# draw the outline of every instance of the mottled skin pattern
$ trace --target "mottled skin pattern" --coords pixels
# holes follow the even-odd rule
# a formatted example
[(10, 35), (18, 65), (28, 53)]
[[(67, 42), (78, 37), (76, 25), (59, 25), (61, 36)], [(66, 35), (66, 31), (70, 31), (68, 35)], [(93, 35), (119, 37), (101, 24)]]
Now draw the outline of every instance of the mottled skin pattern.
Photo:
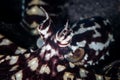
[(20, 47), (16, 44), (11, 41), (7, 38), (1, 34), (0, 35), (0, 54), (5, 54), (3, 55), (10, 54), (8, 55), (20, 54), (26, 52), (27, 50), (21, 47)]
[(46, 18), (41, 25), (39, 25), (37, 29), (38, 29), (40, 36), (44, 41), (44, 42), (43, 46), (39, 49), (35, 51), (28, 53), (27, 52), (20, 54), (15, 54), (14, 56), (6, 55), (0, 55), (0, 80), (107, 80), (111, 78), (109, 77), (95, 74), (92, 72), (90, 72), (82, 68), (89, 66), (97, 64), (99, 60), (102, 60), (107, 53), (108, 55), (109, 44), (113, 41), (113, 37), (111, 33), (110, 32), (110, 28), (109, 21), (104, 19), (100, 17), (97, 17), (89, 19), (82, 20), (78, 22), (71, 27), (69, 26), (67, 22), (64, 28), (59, 30), (55, 32), (53, 32), (54, 26), (52, 21), (49, 17), (47, 13), (42, 9), (45, 13), (46, 14)]

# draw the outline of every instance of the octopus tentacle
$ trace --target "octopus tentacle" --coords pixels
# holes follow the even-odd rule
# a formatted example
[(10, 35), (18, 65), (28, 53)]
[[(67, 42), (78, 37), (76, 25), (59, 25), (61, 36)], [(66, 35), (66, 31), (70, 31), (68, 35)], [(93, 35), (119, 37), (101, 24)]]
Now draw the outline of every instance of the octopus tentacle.
[(12, 55), (16, 55), (25, 53), (27, 50), (26, 49), (16, 45), (15, 43), (5, 37), (4, 35), (0, 34), (0, 54), (8, 55), (6, 54)]

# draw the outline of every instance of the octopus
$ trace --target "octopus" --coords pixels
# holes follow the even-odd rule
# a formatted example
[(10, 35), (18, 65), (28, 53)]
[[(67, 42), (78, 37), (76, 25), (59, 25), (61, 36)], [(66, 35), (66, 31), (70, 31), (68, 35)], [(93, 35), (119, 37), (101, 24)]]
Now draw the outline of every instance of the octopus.
[[(40, 48), (36, 50), (27, 51), (19, 47), (18, 49), (18, 47), (12, 52), (17, 52), (12, 55), (5, 55), (1, 54), (0, 57), (0, 80), (111, 80), (112, 78), (108, 76), (97, 74), (91, 71), (87, 70), (87, 67), (90, 66), (98, 64), (99, 62), (100, 61), (105, 59), (105, 55), (109, 55), (109, 49), (110, 45), (114, 40), (113, 36), (111, 32), (110, 23), (108, 19), (105, 19), (101, 17), (94, 17), (86, 19), (81, 20), (70, 26), (68, 20), (66, 23), (63, 28), (59, 29), (55, 31), (54, 29), (55, 27), (53, 22), (45, 10), (41, 7), (41, 10), (45, 13), (46, 17), (46, 18), (37, 28), (40, 37), (44, 42)], [(5, 39), (1, 36), (3, 40), (0, 41), (0, 46), (6, 46)], [(9, 44), (13, 44), (11, 42), (7, 41)], [(117, 78), (114, 80), (118, 80)]]

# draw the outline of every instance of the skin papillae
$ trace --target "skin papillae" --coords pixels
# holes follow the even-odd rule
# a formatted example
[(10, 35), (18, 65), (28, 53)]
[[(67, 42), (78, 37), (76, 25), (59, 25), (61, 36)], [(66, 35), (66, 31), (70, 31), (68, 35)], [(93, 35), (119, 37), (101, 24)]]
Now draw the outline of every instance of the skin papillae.
[[(104, 56), (109, 55), (109, 51), (108, 53), (110, 43), (114, 41), (113, 37), (110, 31), (110, 25), (109, 21), (100, 17), (95, 17), (88, 19), (81, 20), (76, 23), (72, 26), (70, 27), (67, 21), (64, 27), (54, 32), (54, 25), (52, 21), (46, 11), (42, 8), (41, 8), (45, 14), (46, 15), (46, 19), (37, 27), (40, 37), (41, 38), (43, 39), (44, 43), (40, 49), (30, 52), (23, 51), (20, 52), (19, 50), (24, 50), (16, 48), (16, 50), (18, 50), (18, 52), (13, 55), (0, 55), (0, 80), (111, 80), (112, 78), (108, 76), (96, 74), (91, 71), (87, 70), (87, 66), (90, 66), (98, 64), (100, 60), (104, 60)], [(3, 41), (5, 41), (3, 37), (1, 35), (1, 39), (0, 46), (8, 46), (10, 43), (8, 45)], [(117, 80), (117, 79), (118, 78), (114, 79)]]

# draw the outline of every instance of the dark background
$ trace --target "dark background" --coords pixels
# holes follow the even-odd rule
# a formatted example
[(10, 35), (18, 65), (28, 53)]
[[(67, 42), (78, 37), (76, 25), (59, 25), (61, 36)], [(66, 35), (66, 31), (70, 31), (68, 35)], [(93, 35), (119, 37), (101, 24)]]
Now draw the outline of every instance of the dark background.
[[(99, 67), (102, 67), (105, 64), (107, 64), (113, 61), (118, 60), (120, 59), (120, 55), (119, 57), (120, 51), (120, 18), (120, 0), (43, 0), (52, 6), (50, 7), (53, 7), (53, 12), (60, 14), (61, 15), (57, 17), (57, 22), (58, 20), (59, 24), (64, 24), (67, 19), (69, 19), (71, 23), (78, 21), (81, 18), (87, 18), (95, 16), (101, 16), (109, 19), (111, 22), (113, 30), (113, 32), (115, 39), (115, 43), (111, 45), (111, 48), (110, 53), (111, 51), (110, 57), (107, 57), (106, 62), (105, 61), (103, 65), (103, 62), (100, 63)], [(0, 22), (4, 22), (9, 24), (16, 24), (20, 22), (21, 20), (21, 11), (22, 13), (21, 5), (21, 1), (23, 0), (0, 0)], [(20, 46), (27, 47), (31, 46), (30, 43), (33, 44), (34, 40), (32, 42), (31, 36), (29, 41), (27, 40), (23, 40), (22, 42), (22, 39), (16, 35), (13, 35), (18, 32), (16, 32), (10, 35), (8, 34), (6, 35), (10, 36), (14, 36), (9, 38), (13, 40), (15, 39), (13, 38), (17, 39), (14, 41), (19, 44), (23, 44)], [(12, 31), (13, 30), (14, 32), (14, 29), (8, 29), (8, 31), (5, 31), (11, 33)], [(55, 7), (60, 7), (60, 11), (56, 9), (58, 8)], [(60, 17), (64, 17), (66, 18), (61, 18), (64, 20), (60, 20)], [(62, 21), (64, 22), (59, 22)], [(24, 38), (26, 37), (21, 37)], [(28, 42), (28, 44), (27, 43), (25, 42)]]

